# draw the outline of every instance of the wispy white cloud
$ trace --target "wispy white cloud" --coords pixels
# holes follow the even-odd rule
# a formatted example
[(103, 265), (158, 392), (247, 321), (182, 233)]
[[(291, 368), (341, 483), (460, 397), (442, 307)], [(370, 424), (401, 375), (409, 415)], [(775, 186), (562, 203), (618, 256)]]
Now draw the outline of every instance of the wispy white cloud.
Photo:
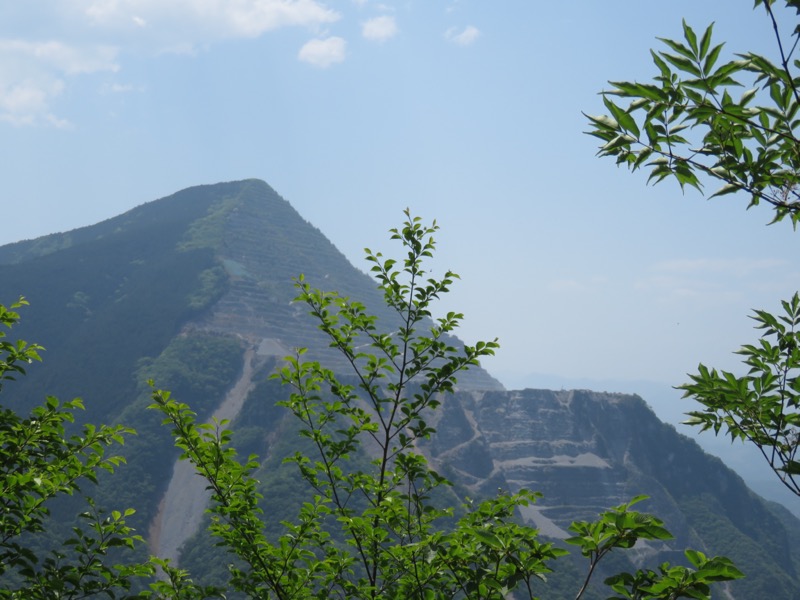
[(4, 39), (0, 41), (0, 56), (5, 61), (17, 62), (24, 61), (71, 75), (101, 71), (116, 71), (120, 68), (116, 61), (117, 51), (115, 47), (99, 45), (88, 47), (80, 47), (68, 45), (57, 41), (37, 42)]
[(320, 68), (327, 68), (334, 64), (344, 61), (346, 54), (346, 41), (340, 37), (332, 36), (322, 39), (313, 39), (306, 43), (300, 50), (298, 54), (298, 59)]
[(720, 259), (698, 258), (700, 259), (676, 259), (659, 262), (653, 266), (653, 270), (661, 272), (691, 274), (708, 273), (726, 274), (738, 276), (745, 276), (757, 271), (784, 267), (789, 264), (787, 260), (770, 258), (764, 259), (742, 258)]
[(144, 86), (129, 84), (111, 83), (107, 83), (100, 87), (103, 94), (124, 94), (138, 92), (142, 92), (146, 91)]
[(340, 18), (339, 13), (314, 0), (92, 0), (87, 7), (84, 2), (70, 1), (83, 7), (84, 14), (94, 23), (99, 26), (120, 28), (145, 26), (160, 29), (180, 28), (183, 33), (195, 37), (256, 37), (266, 32), (284, 27), (295, 26), (314, 27), (334, 22)]
[(745, 297), (751, 286), (733, 285), (730, 280), (704, 278), (659, 276), (656, 275), (639, 279), (633, 285), (633, 291), (645, 298), (645, 302), (660, 306), (682, 307), (691, 311), (700, 310), (722, 310), (728, 306), (737, 305)]
[(394, 16), (385, 15), (372, 18), (362, 23), (362, 34), (365, 39), (381, 42), (388, 40), (395, 36), (398, 32), (398, 30)]
[(639, 279), (634, 283), (634, 288), (647, 293), (652, 292), (662, 297), (666, 295), (677, 297), (695, 297), (720, 293), (722, 288), (719, 282), (708, 278), (696, 278), (677, 275), (662, 274), (650, 275)]
[(587, 290), (586, 284), (575, 279), (560, 279), (551, 281), (546, 284), (546, 288), (548, 291), (562, 293), (562, 292), (571, 293), (576, 293), (583, 292)]
[(474, 43), (481, 35), (480, 29), (470, 25), (461, 29), (454, 27), (449, 28), (445, 33), (445, 39), (460, 46), (468, 46)]
[(201, 53), (203, 49), (207, 49), (206, 45), (199, 47), (195, 44), (190, 42), (179, 42), (162, 46), (156, 53), (157, 56), (168, 55), (174, 55), (190, 57), (194, 57)]
[(586, 278), (561, 278), (549, 281), (545, 286), (546, 291), (557, 293), (586, 293), (596, 290), (608, 282), (606, 277), (599, 275), (594, 275)]
[(120, 69), (117, 60), (117, 49), (109, 46), (93, 46), (79, 47), (55, 41), (40, 42), (0, 39), (0, 120), (20, 126), (45, 124), (58, 127), (70, 126), (68, 121), (53, 114), (52, 105), (55, 99), (63, 93), (67, 79), (79, 75), (105, 71), (115, 72)]
[(661, 301), (683, 302), (681, 301), (703, 302), (713, 305), (731, 301), (741, 298), (745, 290), (757, 290), (772, 282), (785, 280), (785, 272), (791, 263), (785, 259), (771, 258), (693, 258), (665, 260), (652, 265), (647, 276), (638, 279), (634, 285), (635, 289), (641, 292), (654, 295)]
[(0, 83), (0, 120), (19, 126), (47, 123), (66, 125), (64, 121), (58, 119), (48, 111), (51, 100), (61, 94), (64, 87), (63, 81), (53, 78), (44, 78), (40, 77), (7, 84)]
[[(171, 54), (194, 56), (217, 40), (235, 38), (255, 38), (274, 30), (289, 27), (305, 27), (318, 35), (323, 27), (340, 19), (341, 15), (317, 0), (89, 0), (88, 6), (86, 0), (63, 0), (81, 11), (84, 18), (89, 20), (93, 28), (107, 36), (109, 32), (119, 35), (129, 44), (141, 45), (143, 39), (154, 48), (156, 55)], [(301, 59), (325, 67), (343, 58), (343, 46), (333, 38), (327, 38), (326, 45), (314, 42), (301, 50)]]
[[(130, 49), (144, 50), (155, 56), (166, 53), (192, 56), (217, 40), (229, 38), (253, 38), (283, 27), (305, 27), (317, 35), (323, 27), (338, 20), (341, 15), (318, 0), (41, 0), (41, 4), (32, 2), (29, 9), (14, 9), (22, 15), (29, 13), (32, 19), (39, 17), (50, 40), (0, 39), (0, 121), (19, 125), (48, 124), (63, 127), (68, 123), (54, 114), (58, 99), (72, 86), (77, 76), (105, 71), (114, 72), (120, 70), (120, 54)], [(302, 54), (309, 61), (322, 67), (342, 60), (345, 44), (330, 38), (322, 48), (313, 45)], [(96, 88), (101, 93), (125, 91), (124, 86), (114, 91), (113, 84), (105, 83)], [(103, 40), (113, 40), (113, 45), (98, 43)]]

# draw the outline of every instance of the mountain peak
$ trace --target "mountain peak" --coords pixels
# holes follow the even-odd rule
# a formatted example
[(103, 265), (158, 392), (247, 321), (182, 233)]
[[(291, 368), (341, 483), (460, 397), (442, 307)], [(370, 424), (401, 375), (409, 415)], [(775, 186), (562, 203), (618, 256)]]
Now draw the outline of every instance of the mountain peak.
[(65, 232), (57, 232), (33, 239), (0, 246), (0, 264), (14, 264), (56, 252), (67, 248), (124, 232), (130, 232), (148, 228), (156, 224), (172, 223), (176, 228), (184, 227), (187, 221), (203, 218), (212, 205), (228, 198), (237, 198), (244, 194), (251, 196), (258, 194), (264, 197), (276, 197), (285, 203), (269, 185), (259, 179), (249, 179), (239, 181), (193, 186), (166, 197), (144, 203), (124, 213), (97, 223)]
[[(388, 312), (374, 280), (351, 265), (332, 243), (263, 180), (250, 179), (191, 187), (161, 199), (149, 202), (98, 224), (0, 247), (0, 266), (6, 265), (10, 274), (30, 270), (35, 258), (37, 272), (58, 264), (59, 276), (68, 276), (63, 288), (26, 291), (6, 281), (9, 292), (27, 295), (34, 306), (46, 295), (49, 309), (57, 311), (74, 304), (93, 314), (119, 308), (118, 302), (135, 297), (127, 290), (132, 281), (151, 282), (152, 289), (143, 296), (157, 298), (155, 282), (184, 281), (182, 318), (171, 325), (173, 332), (194, 330), (236, 336), (268, 356), (286, 356), (299, 347), (309, 347), (309, 356), (327, 362), (335, 369), (349, 366), (328, 344), (302, 306), (292, 303), (296, 294), (293, 279), (302, 274), (312, 285), (359, 299), (387, 325), (397, 318)], [(463, 375), (460, 385), (475, 389), (502, 389), (500, 384), (479, 367)], [(169, 273), (178, 264), (183, 265), (181, 275)], [(100, 274), (108, 285), (91, 280)], [(51, 282), (62, 278), (44, 277)]]

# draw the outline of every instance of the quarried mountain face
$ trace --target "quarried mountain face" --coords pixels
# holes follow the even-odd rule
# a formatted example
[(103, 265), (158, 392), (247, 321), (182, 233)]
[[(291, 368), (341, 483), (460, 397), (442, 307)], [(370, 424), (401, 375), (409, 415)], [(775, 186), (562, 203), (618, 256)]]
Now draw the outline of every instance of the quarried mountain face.
[(569, 536), (569, 523), (578, 520), (593, 520), (599, 512), (643, 494), (650, 496), (638, 509), (658, 515), (676, 538), (668, 542), (640, 544), (628, 556), (636, 568), (665, 561), (682, 562), (684, 549), (690, 547), (712, 554), (727, 555), (738, 564), (757, 563), (762, 571), (751, 569), (747, 579), (731, 586), (735, 598), (754, 598), (767, 589), (773, 590), (768, 597), (797, 597), (797, 548), (780, 519), (721, 461), (705, 453), (695, 442), (676, 432), (673, 427), (660, 422), (643, 400), (636, 396), (579, 390), (561, 391), (529, 390), (458, 393), (431, 422), (437, 427), (437, 434), (423, 449), (431, 462), (474, 495), (480, 496), (502, 490), (514, 492), (523, 489), (540, 491), (544, 497), (521, 515), (547, 536), (560, 540)]
[[(121, 422), (139, 431), (123, 447), (128, 463), (96, 491), (99, 504), (115, 508), (136, 507), (135, 527), (150, 534), (151, 550), (172, 556), (197, 573), (210, 573), (225, 565), (200, 542), (203, 502), (186, 503), (189, 487), (175, 466), (178, 454), (158, 415), (145, 409), (150, 402), (149, 378), (192, 406), (202, 420), (220, 414), (233, 422), (234, 438), (244, 456), (252, 452), (261, 455), (264, 501), (271, 515), (292, 513), (288, 504), (303, 496), (296, 476), (281, 460), (297, 448), (296, 428), (275, 402), (286, 398), (288, 391), (265, 379), (281, 358), (300, 346), (309, 348), (307, 356), (345, 374), (349, 365), (332, 350), (302, 305), (295, 304), (293, 278), (303, 273), (310, 285), (356, 298), (379, 317), (379, 324), (390, 332), (397, 324), (371, 278), (348, 263), (330, 242), (263, 181), (251, 180), (190, 188), (94, 226), (0, 247), (3, 304), (25, 295), (32, 305), (23, 311), (19, 337), (45, 345), (44, 365), (32, 365), (28, 376), (3, 388), (3, 404), (22, 410), (50, 394), (63, 398), (84, 397), (87, 421)], [(737, 599), (761, 597), (752, 590), (769, 589), (771, 598), (796, 598), (798, 543), (786, 534), (786, 528), (736, 475), (657, 419), (639, 397), (581, 391), (506, 390), (482, 368), (474, 368), (459, 377), (459, 390), (429, 419), (439, 432), (419, 448), (455, 483), (451, 501), (526, 488), (544, 493), (543, 499), (522, 515), (548, 537), (563, 540), (573, 519), (593, 519), (598, 512), (643, 493), (653, 497), (645, 508), (661, 517), (677, 537), (673, 543), (637, 547), (633, 562), (681, 559), (686, 546), (729, 556), (751, 577), (735, 587)], [(68, 507), (55, 507), (56, 514), (68, 514)]]

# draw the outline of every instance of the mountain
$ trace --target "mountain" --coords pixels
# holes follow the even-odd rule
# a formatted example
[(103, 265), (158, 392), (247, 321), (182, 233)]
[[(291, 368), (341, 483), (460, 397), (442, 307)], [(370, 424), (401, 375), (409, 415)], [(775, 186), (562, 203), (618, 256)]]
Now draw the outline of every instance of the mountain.
[[(202, 534), (204, 489), (182, 462), (157, 414), (147, 410), (150, 378), (194, 409), (203, 420), (213, 415), (233, 421), (234, 443), (241, 454), (258, 453), (263, 464), (259, 476), (273, 522), (292, 513), (291, 502), (303, 494), (298, 479), (282, 459), (297, 448), (296, 426), (275, 403), (288, 393), (267, 376), (282, 359), (299, 347), (308, 347), (308, 356), (347, 376), (347, 363), (330, 347), (302, 306), (294, 303), (293, 279), (302, 273), (311, 285), (360, 299), (389, 331), (397, 325), (371, 278), (348, 263), (336, 248), (263, 181), (249, 180), (190, 188), (95, 225), (0, 247), (0, 302), (8, 304), (22, 294), (30, 301), (16, 335), (45, 345), (44, 364), (31, 366), (28, 376), (4, 388), (4, 402), (23, 411), (47, 395), (85, 398), (87, 421), (122, 422), (139, 431), (123, 448), (128, 464), (98, 488), (98, 502), (112, 507), (136, 506), (136, 528), (147, 533), (150, 549), (211, 578), (225, 563)], [(797, 598), (799, 521), (757, 498), (732, 471), (657, 419), (640, 397), (580, 391), (506, 390), (484, 370), (476, 367), (459, 378), (459, 388), (430, 419), (439, 433), (420, 448), (435, 466), (455, 482), (454, 493), (443, 500), (453, 502), (524, 487), (544, 492), (544, 499), (524, 515), (546, 535), (561, 541), (570, 520), (592, 518), (597, 512), (642, 493), (651, 495), (649, 510), (663, 518), (676, 537), (674, 543), (643, 546), (632, 553), (633, 564), (678, 560), (685, 546), (730, 556), (749, 576), (729, 588), (733, 597)], [(69, 501), (54, 508), (54, 516), (68, 527)]]
[(662, 561), (681, 562), (683, 550), (689, 546), (711, 555), (724, 554), (743, 567), (747, 578), (730, 586), (737, 598), (797, 598), (798, 550), (797, 539), (785, 525), (798, 520), (777, 516), (761, 498), (749, 490), (743, 480), (716, 458), (705, 453), (694, 441), (677, 433), (673, 426), (662, 423), (639, 396), (596, 392), (585, 390), (557, 391), (528, 389), (517, 391), (462, 392), (432, 421), (438, 433), (424, 450), (432, 462), (454, 480), (466, 486), (471, 494), (487, 493), (489, 486), (515, 492), (523, 488), (543, 492), (543, 498), (523, 514), (544, 534), (555, 539), (566, 539), (570, 522), (593, 519), (599, 512), (643, 493), (650, 497), (641, 508), (662, 518), (676, 539), (663, 543), (640, 544), (631, 556), (634, 567), (652, 566)]

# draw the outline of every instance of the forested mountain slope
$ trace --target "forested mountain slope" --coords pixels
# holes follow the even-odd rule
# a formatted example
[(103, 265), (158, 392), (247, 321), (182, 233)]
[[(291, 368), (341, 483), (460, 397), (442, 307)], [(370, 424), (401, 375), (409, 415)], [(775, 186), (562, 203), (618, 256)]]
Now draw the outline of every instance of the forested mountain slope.
[[(300, 346), (309, 348), (308, 356), (346, 374), (348, 365), (330, 347), (302, 306), (295, 304), (292, 278), (302, 273), (312, 285), (362, 300), (389, 332), (397, 326), (370, 277), (352, 266), (337, 249), (264, 182), (249, 180), (190, 188), (90, 227), (0, 247), (0, 302), (8, 304), (23, 294), (30, 302), (17, 333), (46, 347), (43, 365), (30, 365), (29, 376), (8, 386), (5, 402), (22, 411), (49, 394), (65, 399), (80, 395), (85, 400), (87, 421), (123, 422), (139, 432), (124, 445), (128, 462), (110, 482), (102, 481), (98, 500), (111, 506), (136, 506), (136, 528), (149, 534), (152, 551), (169, 552), (196, 572), (211, 575), (223, 565), (208, 544), (195, 535), (204, 507), (176, 511), (186, 504), (169, 488), (178, 454), (158, 415), (145, 409), (150, 401), (149, 377), (207, 418), (221, 407), (234, 424), (234, 440), (243, 456), (255, 451), (262, 459), (262, 490), (270, 515), (291, 515), (291, 507), (305, 492), (282, 459), (297, 448), (296, 427), (275, 404), (289, 393), (267, 377), (277, 363)], [(797, 598), (798, 549), (786, 526), (797, 532), (798, 522), (784, 513), (780, 519), (735, 474), (656, 418), (641, 398), (591, 392), (507, 391), (483, 369), (474, 368), (458, 379), (459, 390), (430, 419), (439, 433), (420, 448), (456, 485), (454, 494), (442, 498), (448, 503), (524, 487), (544, 492), (544, 500), (523, 516), (536, 524), (544, 534), (562, 540), (568, 523), (644, 493), (652, 496), (650, 510), (664, 519), (677, 538), (674, 543), (642, 547), (633, 555), (651, 564), (676, 559), (687, 545), (732, 557), (749, 578), (734, 584), (737, 598), (754, 598), (754, 590), (768, 591), (771, 598)], [(53, 507), (57, 520), (71, 513), (68, 504)], [(179, 527), (169, 521), (178, 513), (189, 522)], [(191, 542), (180, 552), (184, 538)]]

